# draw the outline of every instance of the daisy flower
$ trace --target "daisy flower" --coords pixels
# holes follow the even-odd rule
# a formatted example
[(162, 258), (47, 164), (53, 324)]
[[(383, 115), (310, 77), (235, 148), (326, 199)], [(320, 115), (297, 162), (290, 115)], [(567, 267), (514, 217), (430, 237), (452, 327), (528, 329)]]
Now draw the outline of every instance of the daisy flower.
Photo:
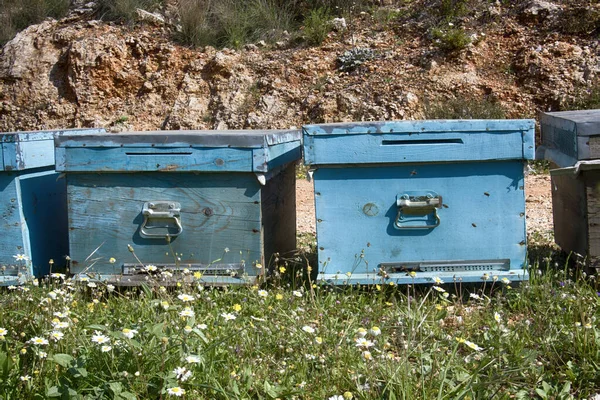
[(479, 351), (483, 350), (483, 348), (482, 348), (476, 344), (467, 340), (465, 340), (464, 343), (470, 348), (474, 350)]
[(139, 331), (131, 329), (125, 328), (122, 329), (122, 334), (127, 338), (132, 339), (138, 332)]
[(91, 341), (98, 344), (106, 344), (110, 342), (110, 338), (109, 338), (106, 336), (99, 333), (95, 333), (97, 334), (93, 335)]
[(293, 296), (301, 298), (303, 296), (302, 292), (296, 290), (292, 292)]
[(189, 307), (187, 307), (179, 313), (180, 316), (185, 317), (193, 317), (195, 314), (193, 310)]
[(433, 280), (436, 285), (444, 284), (444, 282), (441, 278), (437, 277), (434, 277)]
[(157, 267), (154, 265), (149, 265), (145, 266), (144, 270), (147, 272), (153, 272), (157, 271)]
[(167, 393), (174, 396), (181, 397), (184, 393), (185, 395), (185, 391), (183, 388), (179, 387), (173, 387), (167, 389)]
[(28, 261), (29, 259), (29, 257), (23, 254), (18, 254), (13, 256), (14, 257), (16, 261)]
[(200, 363), (200, 361), (201, 361), (199, 357), (194, 355), (190, 355), (185, 358), (185, 360), (186, 362), (192, 364)]
[(258, 290), (258, 292), (257, 293), (259, 297), (264, 297), (266, 298), (268, 296), (268, 292), (265, 290)]
[(50, 333), (50, 337), (55, 341), (58, 341), (62, 339), (64, 337), (64, 333), (63, 333), (60, 331), (53, 331)]
[(370, 334), (374, 336), (379, 336), (381, 333), (381, 329), (379, 327), (375, 326), (373, 326), (369, 331)]
[(236, 316), (234, 314), (230, 313), (222, 313), (221, 315), (226, 321), (235, 320), (236, 318)]
[(177, 298), (184, 302), (189, 302), (195, 300), (195, 297), (192, 295), (185, 294), (181, 294), (177, 296)]
[(104, 352), (108, 352), (112, 350), (112, 347), (109, 345), (105, 345), (101, 346), (101, 351)]
[(372, 341), (368, 340), (363, 337), (358, 337), (360, 338), (355, 339), (356, 346), (359, 347), (368, 348), (374, 346), (374, 344)]
[(315, 332), (315, 329), (313, 327), (306, 325), (302, 327), (302, 329), (304, 332), (311, 333), (311, 334)]
[(48, 345), (49, 343), (47, 339), (38, 337), (34, 337), (30, 339), (29, 342), (35, 345)]
[(4, 338), (4, 336), (6, 336), (8, 332), (5, 328), (0, 328), (0, 338)]

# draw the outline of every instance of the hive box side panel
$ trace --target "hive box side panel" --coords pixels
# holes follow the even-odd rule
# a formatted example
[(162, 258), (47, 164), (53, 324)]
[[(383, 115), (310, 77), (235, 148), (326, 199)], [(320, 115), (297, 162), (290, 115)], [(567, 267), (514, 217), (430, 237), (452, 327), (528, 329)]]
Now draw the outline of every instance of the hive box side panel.
[(0, 194), (2, 233), (0, 236), (0, 264), (6, 267), (0, 274), (0, 285), (9, 285), (18, 283), (18, 276), (19, 272), (25, 276), (31, 272), (25, 263), (20, 261), (18, 263), (13, 257), (15, 254), (23, 254), (30, 258), (31, 256), (29, 245), (27, 238), (27, 231), (21, 208), (21, 200), (19, 182), (19, 177), (17, 173), (2, 172), (0, 175)]
[(65, 178), (59, 178), (59, 174), (53, 170), (23, 174), (20, 179), (23, 213), (28, 229), (31, 246), (31, 257), (33, 272), (36, 277), (43, 276), (49, 273), (49, 260), (53, 258), (55, 268), (64, 267), (65, 257), (68, 253), (67, 209), (66, 194), (66, 182)]
[(295, 202), (296, 198), (295, 185), (295, 167), (292, 162), (278, 174), (268, 181), (262, 190), (262, 215), (264, 234), (264, 241), (265, 261), (266, 265), (270, 265), (273, 260), (272, 254), (276, 252), (288, 257), (290, 252), (296, 248), (296, 206)]
[[(407, 271), (413, 268), (421, 272), (419, 265), (449, 264), (449, 267), (433, 267), (426, 273), (418, 272), (419, 276), (441, 276), (451, 280), (453, 276), (480, 281), (482, 274), (498, 275), (502, 272), (522, 274), (526, 258), (525, 207), (523, 181), (523, 164), (519, 162), (489, 162), (485, 163), (424, 164), (387, 167), (345, 168), (319, 168), (314, 173), (317, 222), (319, 273), (330, 276), (350, 274), (352, 278), (366, 283), (367, 278), (377, 280), (381, 279), (380, 269), (385, 270), (389, 277), (400, 282), (407, 279)], [(416, 215), (400, 214), (397, 202), (398, 197), (405, 193), (426, 194), (436, 192), (443, 203), (439, 209)], [(396, 220), (402, 228), (395, 227)], [(425, 224), (433, 228), (422, 228)]]
[(589, 251), (587, 252), (589, 265), (594, 268), (600, 268), (600, 170), (590, 170), (583, 173), (584, 180), (585, 180), (587, 211), (587, 227)]
[[(148, 172), (128, 174), (68, 174), (69, 226), (70, 247), (74, 273), (80, 273), (87, 270), (107, 275), (119, 275), (126, 264), (137, 264), (136, 260), (126, 247), (129, 243), (143, 264), (163, 265), (177, 264), (184, 268), (189, 265), (201, 265), (205, 266), (231, 264), (246, 265), (248, 274), (256, 273), (251, 263), (263, 259), (260, 244), (260, 186), (254, 174), (231, 173), (221, 174), (165, 173)], [(162, 237), (149, 239), (142, 237), (140, 229), (145, 222), (142, 210), (145, 203), (159, 201), (178, 202), (181, 208), (180, 216), (181, 234), (172, 238), (170, 244)], [(111, 256), (117, 260), (114, 264), (108, 263)], [(165, 221), (172, 229), (173, 219)]]
[(587, 204), (585, 190), (585, 186), (583, 180), (578, 179), (572, 174), (551, 174), (551, 180), (555, 241), (565, 252), (575, 252), (583, 255), (587, 254), (588, 245), (587, 224)]

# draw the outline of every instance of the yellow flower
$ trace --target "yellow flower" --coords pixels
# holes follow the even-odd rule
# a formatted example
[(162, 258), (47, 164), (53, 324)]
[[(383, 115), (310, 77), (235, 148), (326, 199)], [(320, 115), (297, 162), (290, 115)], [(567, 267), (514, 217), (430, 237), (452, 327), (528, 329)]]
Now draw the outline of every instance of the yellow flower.
[(316, 336), (315, 341), (318, 344), (322, 344), (323, 342), (323, 341), (322, 337), (317, 337)]
[(465, 343), (466, 339), (460, 337), (456, 337), (458, 338), (455, 338), (458, 343)]
[(347, 391), (343, 393), (343, 398), (347, 400), (351, 400), (353, 398), (353, 394), (351, 392)]
[(195, 271), (193, 275), (195, 279), (201, 279), (202, 277), (202, 273), (198, 271)]
[(236, 305), (232, 305), (234, 306), (232, 307), (234, 311), (238, 312), (241, 311), (242, 307), (240, 304), (234, 304)]
[(285, 273), (286, 272), (286, 268), (282, 266), (278, 268), (280, 269), (279, 270), (281, 274)]
[(264, 266), (260, 263), (255, 263), (255, 268), (260, 269), (264, 268), (262, 267)]
[(27, 353), (27, 349), (26, 348), (22, 348), (20, 351), (21, 354), (25, 354)]
[(280, 293), (276, 294), (275, 298), (277, 299), (275, 300), (281, 300), (285, 297)]
[(417, 274), (416, 273), (415, 271), (410, 271), (409, 276), (413, 278), (415, 278)]
[(309, 265), (307, 268), (307, 272), (310, 272), (308, 273), (312, 272), (312, 267)]
[(109, 262), (110, 264), (114, 264), (116, 261), (117, 260), (113, 257), (111, 257), (110, 259), (109, 257)]

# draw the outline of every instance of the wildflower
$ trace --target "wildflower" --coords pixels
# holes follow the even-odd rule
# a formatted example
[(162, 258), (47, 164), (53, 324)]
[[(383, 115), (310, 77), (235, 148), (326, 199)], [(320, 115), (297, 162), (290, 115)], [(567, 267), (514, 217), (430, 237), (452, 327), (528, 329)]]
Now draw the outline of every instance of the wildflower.
[(501, 316), (498, 312), (494, 312), (494, 320), (499, 323), (501, 322)]
[(207, 329), (207, 325), (203, 323), (202, 324), (198, 324), (197, 327), (198, 329), (203, 330)]
[(591, 329), (592, 328), (592, 324), (588, 322), (589, 323), (587, 323), (583, 326), (587, 329)]
[(23, 254), (18, 254), (13, 256), (14, 257), (16, 261), (28, 261), (29, 259), (29, 257)]
[(31, 380), (31, 376), (27, 375), (23, 375), (25, 376), (20, 376), (20, 380), (23, 381), (27, 381)]
[(185, 294), (181, 294), (177, 296), (177, 298), (184, 302), (189, 302), (195, 300), (195, 297), (192, 295)]
[(372, 341), (368, 340), (363, 337), (358, 337), (360, 338), (355, 339), (355, 342), (357, 347), (368, 348), (374, 346), (374, 344)]
[(373, 326), (369, 331), (370, 334), (374, 336), (379, 336), (381, 333), (381, 331), (379, 327), (375, 326)]
[(11, 286), (8, 286), (8, 290), (16, 290), (17, 288), (17, 287), (13, 285), (9, 285)]
[(501, 282), (507, 285), (511, 283), (511, 282), (508, 278), (504, 277), (502, 279), (501, 277)]
[(185, 395), (185, 391), (183, 388), (179, 387), (173, 387), (167, 389), (167, 393), (170, 395), (175, 395), (173, 396), (181, 397), (184, 393)]
[(101, 351), (104, 352), (108, 352), (112, 350), (112, 347), (109, 345), (105, 345), (101, 346)]
[(259, 289), (257, 293), (259, 297), (265, 297), (265, 299), (268, 295), (268, 292), (265, 290), (261, 290), (263, 289), (260, 290)]
[(22, 348), (20, 351), (20, 355), (21, 354), (23, 355), (27, 353), (27, 349), (26, 348)]
[(195, 313), (190, 307), (185, 307), (179, 314), (180, 316), (185, 317), (192, 317), (196, 314)]
[(292, 292), (293, 296), (301, 298), (303, 295), (301, 291), (298, 291), (296, 290)]
[(445, 289), (444, 289), (441, 287), (437, 286), (433, 286), (433, 289), (437, 291), (437, 292), (444, 293), (446, 292)]
[(314, 333), (315, 331), (315, 329), (313, 327), (306, 325), (302, 327), (302, 330), (305, 332), (310, 333)]
[(168, 310), (169, 306), (169, 303), (166, 301), (162, 301), (161, 304), (161, 306), (165, 311)]
[(363, 351), (362, 356), (365, 360), (372, 360), (373, 358), (373, 357), (370, 351), (365, 351), (367, 350)]
[(277, 299), (275, 300), (281, 300), (285, 297), (280, 293), (276, 294), (275, 298)]
[(122, 329), (122, 334), (127, 338), (132, 339), (138, 332), (139, 331), (131, 329), (125, 328)]
[(482, 300), (481, 296), (480, 296), (475, 293), (470, 293), (470, 298), (478, 300)]
[(106, 287), (108, 291), (109, 292), (113, 292), (115, 290), (115, 286), (111, 284), (108, 284)]
[(38, 354), (39, 357), (42, 358), (47, 358), (47, 353), (43, 351), (39, 351)]
[(225, 246), (224, 251), (226, 253), (230, 252), (230, 250), (227, 246), (226, 248)]
[(229, 313), (222, 313), (221, 315), (226, 321), (235, 320), (236, 318), (237, 317), (233, 314)]
[(173, 372), (176, 376), (177, 379), (181, 381), (185, 381), (191, 376), (192, 372), (188, 370), (184, 367), (178, 367), (173, 370)]
[(201, 361), (199, 357), (194, 355), (190, 355), (185, 358), (185, 360), (186, 362), (191, 364), (200, 363)]
[(92, 342), (94, 342), (98, 344), (105, 344), (110, 342), (110, 340), (108, 337), (97, 332), (96, 334), (92, 336)]
[(144, 269), (147, 272), (153, 272), (157, 271), (157, 267), (154, 265), (146, 265)]
[(336, 395), (329, 397), (328, 400), (344, 400), (343, 396), (341, 395)]
[(64, 333), (63, 333), (60, 331), (53, 331), (50, 333), (50, 337), (55, 341), (58, 341), (62, 339), (64, 337)]
[(322, 344), (323, 342), (323, 341), (322, 337), (317, 337), (316, 336), (315, 341), (318, 344)]
[(8, 331), (4, 328), (0, 328), (0, 339), (2, 339), (7, 335)]
[(441, 278), (437, 277), (435, 277), (434, 276), (433, 281), (436, 285), (440, 285), (445, 283), (444, 282)]
[(95, 282), (88, 282), (87, 285), (87, 287), (92, 288), (96, 288), (97, 286)]
[(30, 339), (29, 342), (35, 345), (48, 345), (49, 343), (47, 339), (38, 337), (34, 337)]
[(241, 311), (242, 307), (240, 304), (234, 304), (232, 307), (234, 311), (238, 312)]
[(353, 276), (352, 275), (352, 274), (349, 270), (347, 273), (346, 271), (346, 276), (349, 277)]
[(283, 274), (286, 272), (286, 268), (282, 266), (280, 268), (279, 266), (279, 271), (282, 275)]
[(349, 400), (353, 399), (353, 394), (351, 392), (347, 391), (345, 393), (344, 391), (343, 397), (345, 400)]
[(111, 257), (110, 256), (109, 261), (110, 264), (114, 264), (116, 261), (117, 260), (113, 257)]
[(51, 276), (51, 278), (58, 279), (65, 279), (66, 277), (66, 275), (61, 273), (53, 273), (49, 276)]
[(173, 274), (169, 271), (162, 271), (161, 274), (164, 278), (169, 278), (173, 277)]
[(201, 279), (202, 277), (202, 273), (198, 271), (195, 271), (193, 275), (195, 279)]
[(481, 278), (483, 280), (487, 281), (489, 278), (489, 274), (485, 273), (484, 273)]
[(264, 268), (262, 267), (264, 266), (260, 263), (256, 263), (255, 266), (255, 268), (260, 269)]
[(465, 340), (464, 343), (470, 348), (474, 350), (479, 351), (484, 350), (481, 347), (474, 343), (467, 340)]
[(367, 332), (368, 331), (364, 328), (360, 327), (357, 331), (357, 335), (360, 337), (362, 337), (366, 336)]
[(191, 326), (187, 325), (184, 328), (184, 332), (188, 334), (192, 332), (193, 328)]
[(52, 291), (47, 294), (47, 296), (52, 299), (53, 299), (53, 300), (57, 298), (57, 293), (53, 291)]

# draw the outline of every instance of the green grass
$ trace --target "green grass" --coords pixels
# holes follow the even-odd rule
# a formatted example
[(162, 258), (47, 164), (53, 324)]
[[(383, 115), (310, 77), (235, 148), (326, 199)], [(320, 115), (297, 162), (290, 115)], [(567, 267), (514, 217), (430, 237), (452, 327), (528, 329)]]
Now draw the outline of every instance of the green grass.
[(544, 273), (531, 270), (531, 281), (514, 288), (491, 277), (484, 284), (467, 290), (457, 282), (444, 288), (384, 286), (333, 288), (323, 284), (295, 279), (305, 275), (308, 257), (300, 255), (294, 263), (281, 264), (274, 279), (259, 286), (212, 289), (196, 283), (184, 283), (174, 288), (149, 287), (119, 291), (100, 283), (66, 281), (60, 277), (17, 288), (4, 289), (0, 296), (0, 398), (54, 398), (97, 399), (174, 398), (173, 390), (185, 390), (184, 398), (197, 399), (328, 399), (334, 396), (359, 399), (479, 399), (588, 398), (600, 391), (600, 339), (598, 286), (594, 277), (584, 278), (567, 269), (544, 268)]

